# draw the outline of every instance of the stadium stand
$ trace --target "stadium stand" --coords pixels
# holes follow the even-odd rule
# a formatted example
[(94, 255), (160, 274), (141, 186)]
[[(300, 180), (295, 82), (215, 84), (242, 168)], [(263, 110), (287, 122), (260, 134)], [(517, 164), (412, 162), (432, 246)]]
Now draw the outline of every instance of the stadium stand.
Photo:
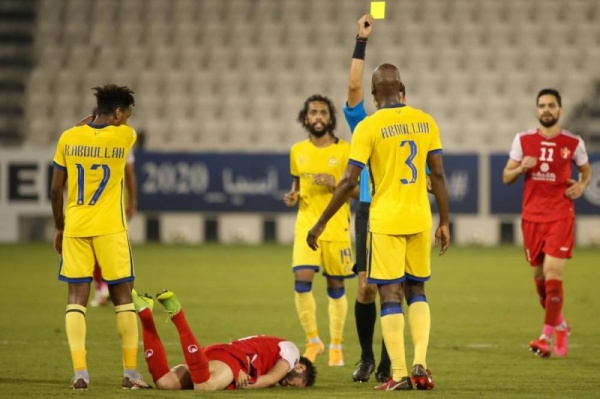
[(22, 133), (22, 123), (24, 114), (26, 85), (32, 61), (33, 29), (35, 25), (36, 9), (36, 2), (32, 0), (8, 0), (0, 2), (0, 141), (8, 143), (19, 143)]
[[(61, 130), (90, 111), (90, 87), (112, 81), (132, 87), (137, 95), (137, 108), (131, 124), (149, 131), (148, 149), (195, 150), (284, 151), (304, 133), (294, 121), (304, 98), (318, 91), (332, 97), (340, 110), (345, 98), (348, 68), (355, 29), (353, 22), (366, 10), (364, 2), (341, 0), (172, 0), (8, 0), (2, 2), (0, 42), (2, 69), (10, 68), (18, 79), (0, 80), (0, 137), (14, 139), (22, 133), (27, 146), (51, 145)], [(408, 100), (438, 117), (447, 149), (505, 150), (514, 132), (535, 125), (532, 98), (541, 87), (557, 87), (564, 95), (568, 120), (586, 136), (600, 135), (597, 108), (596, 82), (600, 77), (600, 2), (593, 0), (423, 0), (389, 3), (386, 19), (378, 24), (367, 51), (367, 69), (385, 61), (399, 65), (408, 89)], [(340, 124), (339, 135), (349, 137), (346, 125)], [(19, 51), (10, 51), (10, 43), (18, 44)], [(588, 123), (573, 118), (586, 114)], [(19, 125), (24, 114), (24, 129)]]

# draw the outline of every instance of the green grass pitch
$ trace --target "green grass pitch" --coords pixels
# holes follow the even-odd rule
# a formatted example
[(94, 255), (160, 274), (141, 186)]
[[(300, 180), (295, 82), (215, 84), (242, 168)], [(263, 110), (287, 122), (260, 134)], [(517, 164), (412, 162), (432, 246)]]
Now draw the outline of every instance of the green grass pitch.
[[(327, 367), (327, 354), (316, 359), (319, 372), (316, 386), (305, 390), (275, 388), (270, 390), (205, 393), (152, 391), (121, 391), (120, 351), (112, 307), (88, 308), (88, 361), (92, 385), (88, 392), (73, 392), (68, 389), (72, 372), (64, 328), (66, 285), (57, 281), (58, 258), (49, 245), (0, 245), (0, 262), (2, 273), (2, 315), (0, 322), (0, 397), (60, 398), (73, 397), (100, 398), (136, 397), (168, 398), (197, 397), (290, 398), (294, 397), (361, 398), (391, 395), (414, 398), (591, 398), (600, 396), (600, 301), (598, 297), (600, 278), (599, 250), (577, 248), (566, 269), (564, 312), (573, 329), (568, 358), (542, 360), (528, 352), (528, 342), (540, 333), (544, 315), (535, 295), (531, 274), (520, 247), (482, 248), (452, 248), (442, 257), (433, 256), (433, 277), (426, 287), (432, 310), (432, 328), (428, 361), (437, 385), (433, 392), (373, 392), (374, 380), (366, 384), (354, 384), (350, 377), (360, 353), (354, 326), (353, 305), (356, 293), (356, 280), (347, 281), (349, 307), (344, 346), (346, 367)], [(261, 333), (282, 336), (294, 341), (303, 349), (303, 337), (295, 311), (293, 299), (293, 279), (290, 269), (291, 247), (274, 245), (256, 246), (224, 246), (216, 245), (184, 246), (144, 245), (134, 247), (138, 291), (154, 293), (166, 288), (174, 290), (182, 302), (189, 321), (201, 344), (228, 341), (239, 337)], [(176, 332), (157, 303), (155, 317), (172, 365), (183, 360)], [(314, 284), (321, 338), (328, 341), (327, 304), (324, 279), (319, 275)], [(140, 350), (139, 369), (149, 381), (149, 375)], [(410, 338), (407, 333), (407, 359), (410, 366), (412, 356)], [(379, 352), (380, 330), (377, 324), (375, 351)]]

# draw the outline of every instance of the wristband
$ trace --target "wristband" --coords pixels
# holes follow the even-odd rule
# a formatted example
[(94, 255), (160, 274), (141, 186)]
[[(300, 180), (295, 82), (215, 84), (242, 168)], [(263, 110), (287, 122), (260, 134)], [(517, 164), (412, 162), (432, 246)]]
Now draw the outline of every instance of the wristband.
[(364, 60), (365, 59), (366, 47), (368, 38), (362, 38), (357, 35), (353, 55), (353, 57), (351, 58)]

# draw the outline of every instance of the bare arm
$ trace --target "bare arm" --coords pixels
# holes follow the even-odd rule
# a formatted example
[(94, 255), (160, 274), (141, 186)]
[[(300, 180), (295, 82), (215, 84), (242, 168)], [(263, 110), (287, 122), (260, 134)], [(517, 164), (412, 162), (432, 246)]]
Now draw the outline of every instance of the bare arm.
[(440, 218), (438, 227), (435, 234), (435, 246), (440, 246), (440, 250), (439, 255), (443, 255), (449, 247), (450, 240), (449, 225), (449, 215), (448, 198), (446, 181), (442, 155), (441, 153), (437, 154), (433, 154), (428, 156), (427, 160), (430, 170), (431, 190), (435, 197), (438, 208)]
[(358, 200), (360, 196), (360, 186), (355, 186), (350, 196), (353, 199)]
[(55, 251), (60, 255), (62, 252), (62, 237), (65, 225), (64, 222), (64, 198), (63, 200), (64, 187), (67, 179), (67, 175), (66, 171), (55, 167), (53, 171), (51, 187), (50, 192), (50, 196), (53, 216), (56, 230), (54, 246)]
[(525, 172), (525, 168), (522, 167), (520, 162), (518, 162), (512, 159), (509, 159), (503, 171), (502, 179), (504, 184), (509, 185), (513, 183)]
[(364, 91), (361, 83), (364, 67), (364, 60), (354, 58), (352, 60), (350, 78), (348, 88), (347, 106), (350, 108), (354, 107), (362, 101), (364, 97)]
[(343, 205), (347, 202), (351, 195), (356, 189), (358, 185), (359, 178), (362, 168), (351, 164), (348, 164), (345, 174), (338, 184), (330, 202), (317, 222), (309, 232), (307, 238), (307, 244), (315, 251), (318, 247), (317, 242), (319, 237), (323, 232), (327, 223)]
[[(348, 87), (347, 106), (353, 108), (364, 99), (364, 92), (362, 83), (364, 68), (364, 53), (362, 58), (357, 58), (357, 53), (362, 53), (355, 48), (351, 65)], [(358, 22), (358, 29), (357, 42), (356, 46), (365, 46), (369, 36), (372, 30), (373, 20), (370, 15), (366, 14), (361, 17)]]
[(523, 174), (531, 167), (535, 166), (537, 159), (534, 157), (529, 156), (525, 156), (521, 162), (516, 161), (512, 159), (509, 159), (503, 171), (503, 184), (509, 185), (513, 183)]
[(585, 189), (589, 184), (591, 180), (592, 176), (592, 170), (588, 162), (581, 166), (577, 166), (580, 173), (580, 177), (579, 181), (575, 181), (571, 179), (568, 180), (569, 188), (565, 191), (565, 195), (569, 198), (573, 200), (579, 198), (583, 193)]
[(586, 164), (582, 166), (578, 166), (578, 169), (581, 174), (581, 177), (580, 182), (586, 187), (590, 184), (592, 176), (592, 170), (589, 163)]
[(257, 389), (271, 387), (276, 385), (280, 381), (288, 374), (289, 370), (289, 366), (288, 362), (280, 358), (275, 364), (273, 368), (267, 373), (263, 375), (259, 376), (254, 384), (249, 384), (244, 388), (249, 389)]
[(126, 208), (126, 214), (128, 220), (132, 218), (137, 212), (137, 181), (136, 179), (134, 163), (128, 163), (125, 167), (125, 184), (128, 194), (128, 204)]

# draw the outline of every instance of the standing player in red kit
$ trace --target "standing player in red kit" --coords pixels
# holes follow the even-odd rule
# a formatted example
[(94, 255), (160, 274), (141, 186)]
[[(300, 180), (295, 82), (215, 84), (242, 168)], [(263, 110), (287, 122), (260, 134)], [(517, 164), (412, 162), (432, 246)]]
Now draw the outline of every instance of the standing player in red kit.
[[(562, 103), (560, 93), (553, 89), (542, 89), (537, 96), (537, 114), (541, 126), (536, 129), (518, 133), (514, 139), (507, 164), (503, 172), (503, 182), (508, 185), (514, 183), (522, 174), (525, 178), (522, 211), (522, 229), (527, 260), (533, 268), (535, 285), (542, 306), (545, 310), (544, 326), (539, 339), (531, 341), (530, 350), (543, 358), (550, 357), (553, 336), (557, 334), (554, 344), (554, 353), (558, 356), (566, 356), (568, 348), (567, 344), (570, 328), (562, 316), (563, 298), (563, 271), (567, 259), (571, 257), (574, 241), (574, 225), (575, 219), (574, 200), (580, 197), (590, 182), (592, 173), (584, 143), (580, 137), (562, 129), (558, 123), (562, 109)], [(576, 166), (580, 174), (579, 182), (572, 179), (572, 163)]]
[(217, 344), (201, 347), (190, 329), (179, 301), (173, 292), (166, 290), (157, 295), (157, 300), (163, 305), (171, 320), (177, 329), (186, 362), (169, 369), (165, 349), (158, 334), (153, 318), (153, 299), (147, 295), (139, 295), (133, 290), (134, 305), (142, 324), (145, 356), (151, 375), (158, 389), (167, 390), (190, 390), (211, 391), (229, 389), (251, 389), (266, 388), (278, 385), (285, 387), (306, 387), (315, 384), (316, 370), (311, 361), (301, 356), (298, 347), (290, 341), (280, 338), (261, 335), (242, 338), (226, 344)]

